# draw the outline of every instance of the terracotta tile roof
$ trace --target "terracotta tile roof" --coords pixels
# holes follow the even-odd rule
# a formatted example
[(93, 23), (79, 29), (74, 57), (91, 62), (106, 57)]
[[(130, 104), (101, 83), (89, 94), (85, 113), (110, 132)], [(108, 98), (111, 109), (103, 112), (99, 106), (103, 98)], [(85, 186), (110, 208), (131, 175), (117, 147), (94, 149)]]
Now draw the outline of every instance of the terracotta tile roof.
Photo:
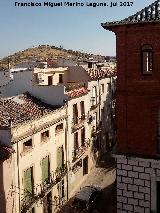
[(83, 87), (78, 89), (72, 90), (66, 93), (70, 98), (78, 97), (78, 96), (82, 95), (87, 94), (89, 90)]
[(34, 97), (27, 93), (24, 94), (8, 98), (1, 98), (0, 101), (0, 125), (3, 126), (8, 126), (15, 125), (19, 123), (22, 123), (28, 120), (32, 120), (37, 118), (40, 117), (46, 113), (52, 112), (54, 109), (54, 108), (42, 102), (38, 99)]
[(118, 21), (102, 23), (101, 26), (106, 29), (110, 29), (113, 26), (119, 25), (132, 24), (148, 22), (160, 22), (160, 0), (158, 0), (156, 1), (147, 7), (146, 7), (140, 11), (133, 15), (120, 21)]
[(0, 145), (0, 160), (4, 160), (9, 158), (11, 155), (11, 154), (15, 153), (15, 150), (14, 150), (10, 147), (4, 145)]
[(104, 68), (102, 69), (89, 69), (88, 72), (89, 75), (92, 80), (101, 78), (105, 77), (116, 76), (116, 68)]

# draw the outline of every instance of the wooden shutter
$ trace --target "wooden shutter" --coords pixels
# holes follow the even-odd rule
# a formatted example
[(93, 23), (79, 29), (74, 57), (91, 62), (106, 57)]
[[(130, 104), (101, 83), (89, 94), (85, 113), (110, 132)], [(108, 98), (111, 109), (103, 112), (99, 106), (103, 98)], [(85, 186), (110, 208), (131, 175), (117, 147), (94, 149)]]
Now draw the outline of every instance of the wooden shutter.
[(33, 168), (32, 167), (28, 169), (24, 172), (24, 189), (26, 194), (31, 193), (31, 195), (33, 191), (32, 176)]
[(49, 178), (49, 157), (48, 156), (46, 157), (42, 160), (42, 180), (43, 182)]
[(84, 101), (81, 101), (80, 104), (81, 111), (81, 115), (84, 115), (85, 114)]
[(62, 168), (63, 164), (63, 147), (59, 147), (57, 150), (57, 166), (58, 168)]

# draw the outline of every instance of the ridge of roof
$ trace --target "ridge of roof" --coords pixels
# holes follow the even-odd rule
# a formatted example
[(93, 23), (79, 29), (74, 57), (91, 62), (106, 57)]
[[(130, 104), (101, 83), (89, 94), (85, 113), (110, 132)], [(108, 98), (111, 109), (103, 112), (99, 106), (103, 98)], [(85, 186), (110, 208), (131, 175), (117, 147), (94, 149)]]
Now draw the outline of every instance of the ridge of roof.
[(123, 25), (130, 24), (143, 23), (156, 22), (160, 22), (160, 0), (157, 0), (151, 4), (143, 9), (139, 11), (135, 14), (128, 17), (120, 21), (115, 21), (103, 23), (101, 23), (101, 25), (104, 29), (108, 29), (113, 26)]

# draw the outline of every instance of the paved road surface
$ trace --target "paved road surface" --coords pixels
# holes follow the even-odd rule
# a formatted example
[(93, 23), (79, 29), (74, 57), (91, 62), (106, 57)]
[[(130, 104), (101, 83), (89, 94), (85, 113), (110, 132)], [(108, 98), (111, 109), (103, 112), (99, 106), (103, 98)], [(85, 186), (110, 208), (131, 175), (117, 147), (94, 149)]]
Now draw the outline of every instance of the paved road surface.
[[(105, 155), (96, 167), (91, 171), (86, 180), (82, 183), (82, 187), (86, 185), (97, 185), (101, 187), (102, 189), (102, 194), (100, 198), (97, 202), (96, 207), (97, 213), (116, 213), (116, 197), (115, 193), (116, 189), (115, 182), (116, 176), (116, 172), (114, 159), (109, 156)], [(68, 203), (60, 212), (61, 213), (74, 213)]]

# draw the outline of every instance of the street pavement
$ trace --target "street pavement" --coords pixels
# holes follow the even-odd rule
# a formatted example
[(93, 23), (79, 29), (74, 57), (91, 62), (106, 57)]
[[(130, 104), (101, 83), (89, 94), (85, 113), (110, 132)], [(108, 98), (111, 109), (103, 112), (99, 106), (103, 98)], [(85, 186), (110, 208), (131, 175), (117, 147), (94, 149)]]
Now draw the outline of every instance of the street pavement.
[[(80, 187), (91, 185), (100, 186), (102, 190), (102, 195), (101, 193), (100, 199), (97, 200), (95, 207), (96, 208), (94, 212), (97, 213), (116, 213), (116, 184), (115, 186), (116, 175), (115, 162), (113, 158), (108, 154), (104, 155), (97, 165), (91, 171), (88, 175), (86, 179), (81, 185)], [(60, 213), (74, 213), (74, 212), (70, 205), (70, 202), (68, 202), (68, 204), (64, 206)], [(79, 187), (78, 190), (80, 189)]]

